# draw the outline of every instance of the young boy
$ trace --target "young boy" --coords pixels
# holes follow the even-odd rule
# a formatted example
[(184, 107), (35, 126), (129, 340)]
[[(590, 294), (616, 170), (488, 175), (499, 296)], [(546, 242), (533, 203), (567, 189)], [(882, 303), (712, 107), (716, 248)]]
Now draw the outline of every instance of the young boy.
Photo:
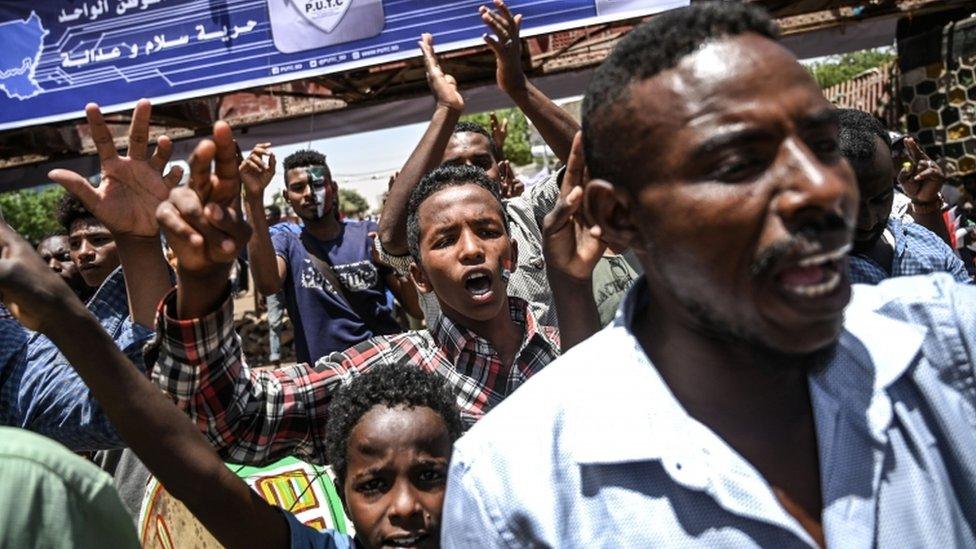
[[(233, 330), (231, 301), (227, 298), (226, 263), (249, 236), (249, 228), (233, 215), (217, 213), (234, 204), (235, 190), (226, 190), (226, 207), (210, 193), (204, 206), (194, 188), (176, 189), (160, 210), (159, 221), (180, 259), (177, 291), (163, 302), (159, 318), (160, 353), (152, 377), (201, 428), (228, 461), (261, 464), (292, 454), (314, 463), (325, 462), (326, 430), (331, 394), (343, 382), (382, 363), (401, 363), (434, 372), (446, 380), (457, 398), (463, 420), (470, 426), (560, 353), (556, 329), (539, 325), (524, 301), (507, 295), (508, 278), (517, 267), (516, 247), (510, 238), (497, 187), (479, 168), (449, 167), (432, 172), (418, 188), (411, 202), (411, 239), (415, 260), (411, 272), (420, 292), (435, 296), (445, 314), (427, 330), (373, 339), (320, 360), (315, 366), (302, 364), (269, 372), (250, 370), (243, 361), (239, 342)], [(550, 270), (558, 296), (564, 296), (570, 322), (597, 318), (591, 293), (578, 290), (591, 283), (589, 276), (603, 249), (597, 240), (584, 233), (578, 239), (572, 216), (579, 193), (568, 193), (582, 171), (582, 163), (574, 161), (573, 175), (565, 177), (566, 207), (558, 207), (552, 219)], [(566, 343), (581, 339), (588, 330), (570, 330)]]
[(358, 534), (355, 541), (334, 531), (318, 532), (300, 523), (294, 516), (265, 502), (224, 465), (193, 425), (126, 359), (84, 305), (9, 227), (0, 223), (0, 293), (25, 325), (46, 334), (60, 347), (99, 400), (124, 440), (176, 498), (180, 499), (221, 543), (228, 547), (318, 547), (333, 548), (397, 546), (438, 547), (440, 519), (451, 447), (463, 430), (451, 395), (435, 375), (402, 365), (385, 365), (356, 380), (336, 395), (328, 449), (346, 509)]

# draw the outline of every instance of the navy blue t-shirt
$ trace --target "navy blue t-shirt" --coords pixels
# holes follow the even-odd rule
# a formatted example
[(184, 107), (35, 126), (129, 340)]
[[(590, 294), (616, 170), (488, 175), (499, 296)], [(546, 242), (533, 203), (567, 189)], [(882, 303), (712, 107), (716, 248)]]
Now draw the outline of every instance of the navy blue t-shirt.
[(270, 236), (276, 253), (287, 262), (287, 274), (283, 284), (286, 306), (294, 328), (296, 357), (299, 362), (313, 363), (321, 357), (333, 352), (345, 350), (373, 336), (393, 334), (401, 331), (387, 303), (385, 276), (390, 271), (376, 267), (372, 260), (369, 233), (379, 229), (374, 222), (344, 221), (339, 236), (332, 241), (321, 241), (309, 234), (307, 239), (316, 249), (318, 257), (328, 257), (336, 277), (345, 287), (356, 309), (369, 317), (369, 323), (365, 322), (346, 302), (341, 292), (333, 287), (312, 262), (300, 236), (290, 231), (276, 231)]

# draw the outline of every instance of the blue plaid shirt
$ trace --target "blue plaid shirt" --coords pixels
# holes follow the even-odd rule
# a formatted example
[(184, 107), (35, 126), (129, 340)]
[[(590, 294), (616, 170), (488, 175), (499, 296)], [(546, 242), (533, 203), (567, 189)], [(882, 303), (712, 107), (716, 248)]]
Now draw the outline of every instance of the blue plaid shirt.
[(875, 285), (887, 278), (922, 275), (940, 272), (946, 272), (959, 282), (971, 284), (973, 282), (961, 260), (953, 252), (936, 234), (916, 223), (904, 223), (895, 216), (890, 216), (886, 227), (894, 237), (894, 256), (891, 275), (889, 276), (885, 269), (866, 256), (852, 254), (850, 258), (850, 273), (852, 283), (858, 283)]
[[(64, 356), (46, 336), (25, 329), (8, 315), (0, 314), (0, 425), (21, 427), (50, 437), (77, 451), (122, 447), (123, 443), (87, 387)], [(142, 348), (154, 333), (132, 321), (129, 314), (123, 274), (120, 267), (104, 281), (87, 306), (106, 331), (134, 364), (143, 371)]]

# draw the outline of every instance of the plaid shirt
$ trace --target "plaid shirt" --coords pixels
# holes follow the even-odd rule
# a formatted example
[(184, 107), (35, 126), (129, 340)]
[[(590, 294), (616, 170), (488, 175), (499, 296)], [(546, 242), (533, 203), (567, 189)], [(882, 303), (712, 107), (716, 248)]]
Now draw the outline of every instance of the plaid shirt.
[(875, 285), (888, 278), (921, 275), (939, 272), (947, 272), (958, 282), (972, 284), (972, 280), (958, 256), (937, 235), (916, 223), (906, 223), (894, 216), (890, 216), (886, 228), (894, 236), (894, 256), (891, 276), (874, 261), (866, 256), (854, 254), (850, 256), (850, 273), (852, 282)]
[(510, 297), (511, 318), (524, 327), (522, 343), (511, 368), (504, 366), (488, 342), (442, 316), (432, 329), (388, 336), (375, 337), (345, 351), (325, 356), (313, 366), (302, 364), (266, 371), (251, 370), (244, 361), (239, 338), (234, 330), (232, 302), (228, 299), (218, 311), (198, 319), (176, 320), (169, 314), (174, 304), (175, 292), (163, 301), (157, 319), (158, 358), (151, 377), (195, 423), (226, 461), (261, 465), (291, 454), (313, 463), (325, 463), (325, 426), (331, 394), (341, 385), (378, 364), (391, 363), (412, 364), (440, 375), (454, 392), (466, 426), (471, 425), (559, 355), (559, 338), (556, 328), (538, 326), (525, 301)]

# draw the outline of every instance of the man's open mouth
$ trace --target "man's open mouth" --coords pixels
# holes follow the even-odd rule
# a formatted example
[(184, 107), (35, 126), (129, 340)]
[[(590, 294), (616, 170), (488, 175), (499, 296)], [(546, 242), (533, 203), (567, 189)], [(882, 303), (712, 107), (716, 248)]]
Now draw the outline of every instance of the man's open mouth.
[(812, 298), (824, 296), (829, 294), (838, 288), (842, 280), (843, 259), (851, 249), (851, 244), (846, 244), (838, 248), (830, 251), (808, 256), (800, 259), (794, 264), (781, 270), (777, 277), (783, 288), (788, 292), (799, 297)]
[(465, 288), (471, 295), (477, 299), (484, 299), (491, 295), (492, 289), (492, 278), (488, 272), (483, 270), (471, 272), (465, 276), (464, 281)]
[(408, 535), (401, 535), (388, 537), (384, 541), (384, 546), (391, 547), (416, 547), (423, 543), (429, 536), (429, 534), (425, 532), (421, 532)]

